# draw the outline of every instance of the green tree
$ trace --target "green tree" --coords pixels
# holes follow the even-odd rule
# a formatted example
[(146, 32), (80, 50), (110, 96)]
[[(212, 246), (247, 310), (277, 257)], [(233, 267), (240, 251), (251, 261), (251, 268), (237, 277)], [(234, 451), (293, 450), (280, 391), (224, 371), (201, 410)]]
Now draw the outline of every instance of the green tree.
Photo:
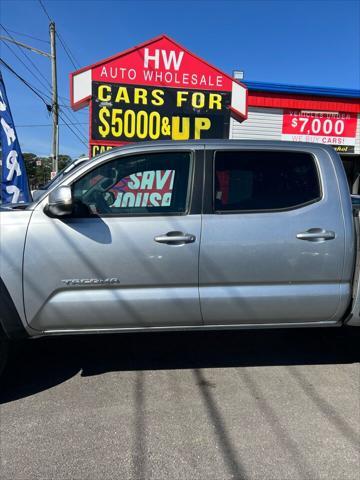
[(58, 169), (59, 171), (63, 169), (66, 165), (72, 161), (71, 157), (68, 155), (59, 154), (58, 159)]
[[(33, 153), (26, 152), (28, 153), (23, 153), (24, 160), (27, 173), (31, 190), (35, 189), (42, 185), (46, 184), (51, 178), (52, 164), (52, 157), (40, 157)], [(72, 161), (71, 156), (62, 154), (58, 158), (58, 167), (59, 171), (63, 169), (68, 163)]]

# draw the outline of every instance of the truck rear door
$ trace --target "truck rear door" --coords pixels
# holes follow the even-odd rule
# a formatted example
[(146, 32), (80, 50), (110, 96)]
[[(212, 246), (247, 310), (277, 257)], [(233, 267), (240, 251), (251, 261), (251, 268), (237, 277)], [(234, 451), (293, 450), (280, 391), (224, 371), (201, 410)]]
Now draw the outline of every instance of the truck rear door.
[(201, 307), (204, 321), (206, 325), (227, 324), (259, 324), (336, 322), (344, 312), (350, 297), (350, 280), (344, 281), (342, 275), (345, 251), (345, 229), (336, 179), (331, 162), (324, 151), (318, 148), (318, 154), (295, 147), (291, 150), (282, 147), (272, 150), (265, 148), (227, 149), (220, 146), (207, 152), (205, 199), (199, 269)]

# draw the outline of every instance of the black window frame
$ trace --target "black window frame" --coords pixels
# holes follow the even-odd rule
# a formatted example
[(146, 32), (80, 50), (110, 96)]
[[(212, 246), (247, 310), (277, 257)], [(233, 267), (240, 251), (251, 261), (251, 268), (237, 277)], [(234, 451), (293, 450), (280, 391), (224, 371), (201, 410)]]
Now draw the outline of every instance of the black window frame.
[(171, 216), (185, 216), (192, 213), (192, 206), (194, 193), (196, 169), (195, 167), (197, 150), (187, 149), (171, 149), (167, 150), (157, 149), (156, 150), (128, 153), (124, 155), (115, 156), (95, 165), (90, 169), (85, 172), (81, 176), (77, 178), (70, 184), (72, 191), (75, 183), (101, 166), (114, 161), (121, 159), (125, 160), (131, 157), (143, 155), (182, 153), (189, 153), (189, 161), (188, 182), (185, 203), (185, 212), (137, 212), (95, 213), (90, 213), (86, 215), (70, 215), (77, 218), (106, 218), (129, 217), (148, 217)]
[[(212, 151), (212, 165), (211, 172), (212, 170), (211, 178), (211, 213), (220, 215), (233, 214), (253, 214), (285, 212), (299, 209), (320, 202), (323, 198), (323, 187), (321, 173), (317, 157), (312, 152), (304, 150), (266, 149), (256, 149), (252, 148), (246, 149), (233, 148), (229, 149), (225, 148), (223, 149), (219, 148)], [(265, 209), (255, 209), (217, 210), (215, 207), (216, 197), (215, 184), (216, 162), (216, 154), (220, 152), (243, 152), (241, 153), (250, 152), (276, 153), (278, 152), (291, 154), (292, 153), (304, 153), (312, 157), (316, 172), (319, 190), (319, 196), (312, 200), (299, 204), (290, 207)]]

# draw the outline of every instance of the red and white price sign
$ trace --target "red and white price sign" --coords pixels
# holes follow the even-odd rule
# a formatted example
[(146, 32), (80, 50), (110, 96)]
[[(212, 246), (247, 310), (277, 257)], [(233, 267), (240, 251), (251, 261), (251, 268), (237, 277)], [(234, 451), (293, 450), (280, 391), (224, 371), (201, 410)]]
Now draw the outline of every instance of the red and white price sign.
[(355, 140), (357, 124), (357, 115), (352, 113), (325, 112), (298, 110), (284, 110), (282, 130), (282, 140), (328, 144), (334, 146), (337, 150), (345, 152), (354, 151)]

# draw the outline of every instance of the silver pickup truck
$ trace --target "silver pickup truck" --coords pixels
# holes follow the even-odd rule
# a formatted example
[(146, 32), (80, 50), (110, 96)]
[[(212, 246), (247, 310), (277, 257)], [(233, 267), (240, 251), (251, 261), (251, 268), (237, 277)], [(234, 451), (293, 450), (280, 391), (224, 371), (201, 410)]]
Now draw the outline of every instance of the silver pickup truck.
[(216, 141), (142, 143), (112, 150), (79, 167), (34, 203), (3, 208), (0, 214), (1, 241), (0, 262), (0, 309), (1, 347), (4, 358), (7, 339), (81, 333), (270, 327), (360, 326), (357, 253), (357, 217), (353, 212), (346, 176), (340, 158), (331, 147), (311, 144), (220, 140)]

